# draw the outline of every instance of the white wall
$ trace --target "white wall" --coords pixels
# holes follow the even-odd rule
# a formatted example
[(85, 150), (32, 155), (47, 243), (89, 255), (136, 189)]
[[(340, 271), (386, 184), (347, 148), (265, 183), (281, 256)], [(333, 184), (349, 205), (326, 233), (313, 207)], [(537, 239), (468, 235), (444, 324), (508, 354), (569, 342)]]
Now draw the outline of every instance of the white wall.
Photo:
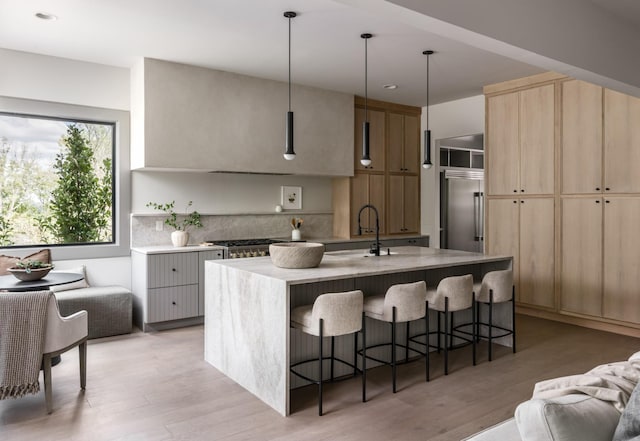
[[(429, 234), (431, 247), (439, 247), (439, 214), (440, 210), (439, 201), (439, 156), (435, 151), (435, 141), (440, 139), (471, 134), (484, 133), (485, 127), (485, 100), (483, 94), (472, 97), (435, 105), (429, 107), (429, 121), (431, 132), (432, 145), (431, 147), (432, 161), (434, 165), (431, 169), (422, 171), (421, 188), (421, 234)], [(426, 116), (427, 108), (423, 107), (421, 127), (426, 129)]]
[(0, 49), (0, 96), (23, 98), (123, 110), (129, 110), (129, 69), (84, 62), (4, 49)]

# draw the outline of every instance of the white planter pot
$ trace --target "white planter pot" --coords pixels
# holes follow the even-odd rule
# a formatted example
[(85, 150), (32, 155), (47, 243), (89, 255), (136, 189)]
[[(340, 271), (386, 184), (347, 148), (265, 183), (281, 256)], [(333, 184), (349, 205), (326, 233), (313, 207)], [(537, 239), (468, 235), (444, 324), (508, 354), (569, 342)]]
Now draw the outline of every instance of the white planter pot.
[(292, 232), (292, 241), (297, 241), (301, 240), (301, 233), (300, 229), (293, 229)]
[(175, 231), (171, 233), (171, 239), (174, 247), (183, 247), (187, 245), (189, 240), (189, 233), (184, 231)]

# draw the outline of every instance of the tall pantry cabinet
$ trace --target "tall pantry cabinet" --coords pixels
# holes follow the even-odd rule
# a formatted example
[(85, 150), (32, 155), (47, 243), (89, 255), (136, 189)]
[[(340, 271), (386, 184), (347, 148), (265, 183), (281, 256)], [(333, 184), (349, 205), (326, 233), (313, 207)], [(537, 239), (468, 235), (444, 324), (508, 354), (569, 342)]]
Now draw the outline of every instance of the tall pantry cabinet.
[[(640, 336), (640, 202), (640, 175), (637, 171), (640, 157), (640, 99), (553, 73), (548, 73), (485, 87), (487, 107), (486, 136), (487, 175), (486, 252), (513, 255), (519, 312), (631, 335)], [(541, 172), (540, 179), (531, 181), (527, 173), (537, 170)], [(538, 150), (533, 157), (525, 158), (530, 147)], [(554, 90), (551, 100), (546, 90)], [(548, 147), (551, 139), (555, 147)]]
[[(354, 109), (355, 115), (354, 140), (354, 176), (350, 178), (334, 178), (333, 185), (334, 236), (348, 238), (358, 236), (358, 215), (362, 207), (367, 204), (375, 206), (379, 214), (380, 234), (392, 235), (397, 234), (418, 234), (420, 229), (420, 108), (373, 100), (369, 100), (365, 112), (364, 99), (355, 96)], [(366, 116), (370, 124), (370, 155), (372, 162), (368, 167), (360, 164), (362, 153), (362, 126)], [(367, 209), (360, 214), (361, 235), (375, 235), (375, 215), (372, 210)]]
[(554, 199), (555, 115), (555, 84), (551, 81), (542, 84), (513, 90), (509, 88), (488, 94), (486, 98), (486, 174), (487, 192), (485, 246), (488, 254), (509, 254), (514, 256), (514, 282), (516, 286), (516, 297), (519, 302), (536, 307), (555, 308), (554, 274), (555, 270), (554, 262), (555, 234), (554, 223), (555, 203)]

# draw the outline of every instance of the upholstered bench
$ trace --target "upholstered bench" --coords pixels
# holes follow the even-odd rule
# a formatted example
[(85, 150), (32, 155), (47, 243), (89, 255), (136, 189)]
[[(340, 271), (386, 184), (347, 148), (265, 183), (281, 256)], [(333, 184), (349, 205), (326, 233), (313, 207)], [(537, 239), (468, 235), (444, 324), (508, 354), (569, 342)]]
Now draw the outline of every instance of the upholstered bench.
[(86, 310), (88, 314), (88, 339), (131, 333), (132, 329), (132, 293), (126, 288), (119, 286), (106, 286), (98, 287), (94, 286), (55, 292), (61, 314), (66, 316), (81, 310)]

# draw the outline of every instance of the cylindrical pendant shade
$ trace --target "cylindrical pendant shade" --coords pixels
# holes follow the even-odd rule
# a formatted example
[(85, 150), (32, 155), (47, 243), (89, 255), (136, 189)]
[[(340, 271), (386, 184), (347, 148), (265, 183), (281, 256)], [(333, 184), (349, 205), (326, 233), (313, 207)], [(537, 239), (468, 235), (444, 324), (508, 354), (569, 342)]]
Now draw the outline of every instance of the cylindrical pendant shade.
[(294, 115), (292, 111), (287, 111), (286, 130), (286, 150), (283, 157), (287, 160), (293, 160), (296, 155), (294, 149), (294, 133), (293, 129), (294, 121)]
[(362, 135), (363, 143), (362, 152), (361, 165), (368, 166), (371, 164), (370, 151), (369, 122), (366, 120), (363, 124), (363, 131)]
[(430, 130), (425, 130), (424, 133), (424, 160), (423, 165), (422, 163), (423, 168), (428, 169), (432, 167), (431, 156), (430, 152), (431, 150), (430, 146), (431, 144), (431, 134)]

